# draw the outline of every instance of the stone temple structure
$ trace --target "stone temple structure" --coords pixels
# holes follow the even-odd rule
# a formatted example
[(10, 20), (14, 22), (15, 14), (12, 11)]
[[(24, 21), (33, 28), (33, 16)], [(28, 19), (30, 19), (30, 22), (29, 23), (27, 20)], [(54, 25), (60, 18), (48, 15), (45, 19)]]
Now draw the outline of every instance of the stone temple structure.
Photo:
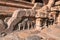
[(60, 40), (60, 0), (0, 0), (0, 40)]

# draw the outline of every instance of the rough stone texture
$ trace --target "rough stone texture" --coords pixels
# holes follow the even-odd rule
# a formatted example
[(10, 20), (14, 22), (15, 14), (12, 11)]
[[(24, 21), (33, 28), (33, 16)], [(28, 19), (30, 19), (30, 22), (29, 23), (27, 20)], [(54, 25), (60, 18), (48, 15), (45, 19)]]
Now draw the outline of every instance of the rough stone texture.
[[(56, 13), (58, 12), (50, 12), (48, 16), (49, 19), (55, 19), (56, 17)], [(52, 14), (52, 18), (51, 16)]]
[(59, 16), (57, 18), (57, 23), (60, 24), (60, 13)]
[(30, 36), (25, 39), (26, 40), (41, 40), (42, 38), (36, 35), (32, 35), (34, 36)]
[(10, 18), (11, 17), (8, 17), (4, 19), (4, 22), (7, 23)]
[(51, 38), (46, 39), (49, 40), (55, 40), (57, 39)]
[[(17, 10), (16, 10), (12, 16), (8, 21), (8, 23), (7, 21), (8, 27), (6, 31), (9, 31), (7, 32), (12, 31), (13, 31), (13, 29), (18, 22), (22, 20), (22, 18), (21, 18), (24, 14), (25, 16), (25, 10), (19, 10), (21, 9)], [(22, 14), (23, 15), (21, 15), (21, 14)]]
[[(20, 40), (20, 38), (15, 35), (12, 34), (7, 35), (6, 37), (2, 38), (2, 40)], [(0, 39), (1, 39), (1, 38)]]
[(26, 9), (26, 15), (25, 13), (26, 16), (35, 17), (36, 13), (37, 12), (33, 9)]
[(3, 21), (0, 19), (0, 32), (1, 32), (5, 29), (5, 25)]
[(60, 10), (59, 6), (54, 6), (56, 7), (52, 7), (51, 10), (52, 11), (60, 11), (59, 8)]
[(58, 1), (54, 4), (56, 5), (60, 5), (60, 1)]
[(40, 9), (43, 5), (42, 3), (35, 3), (33, 8), (32, 9), (36, 10)]
[[(60, 14), (59, 14), (60, 12), (57, 12), (57, 11), (60, 11), (60, 3), (58, 2), (52, 7), (52, 5), (54, 3), (54, 0), (51, 0), (49, 1), (48, 5), (43, 6), (42, 8), (36, 11), (34, 9), (19, 9), (15, 11), (11, 18), (8, 20), (7, 24), (8, 24), (8, 26), (6, 30), (4, 30), (4, 24), (2, 20), (0, 20), (1, 22), (0, 22), (0, 26), (1, 28), (0, 29), (2, 29), (3, 30), (3, 32), (6, 32), (7, 33), (8, 32), (9, 33), (9, 32), (12, 32), (12, 34), (7, 34), (6, 36), (1, 38), (0, 40), (24, 40), (24, 39), (21, 39), (21, 38), (25, 38), (25, 40), (40, 40), (40, 39), (43, 40), (43, 39), (40, 38), (43, 37), (45, 40), (60, 40)], [(45, 28), (43, 30), (40, 30), (40, 29), (37, 30), (33, 29), (33, 30), (24, 30), (24, 31), (22, 30), (22, 31), (19, 31), (17, 32), (16, 30), (15, 32), (12, 32), (15, 26), (16, 25), (22, 20), (23, 20), (19, 25), (26, 26), (24, 25), (26, 22), (24, 22), (24, 18), (23, 17), (26, 17), (26, 18), (28, 17), (28, 18), (34, 17), (37, 18), (35, 19), (36, 20), (36, 25), (38, 25), (38, 26), (36, 26), (36, 29), (38, 28), (40, 28), (40, 20), (41, 20), (41, 18), (47, 18), (48, 17), (49, 20), (52, 17), (46, 14), (52, 14), (54, 19), (55, 17), (57, 18), (57, 21), (58, 23), (57, 24), (49, 25), (48, 28)], [(59, 15), (58, 15), (58, 17), (55, 16), (58, 13)], [(51, 10), (50, 10), (50, 7), (51, 7)], [(27, 24), (32, 22), (29, 22)], [(52, 3), (52, 4), (49, 3)], [(42, 16), (41, 16), (42, 13)], [(20, 32), (18, 33), (18, 32)], [(21, 33), (21, 32), (23, 32)], [(40, 37), (40, 36), (42, 36)], [(59, 0), (60, 1), (60, 0)], [(34, 30), (34, 31), (33, 30)], [(3, 35), (4, 35), (4, 34)], [(35, 34), (35, 35), (34, 35)]]

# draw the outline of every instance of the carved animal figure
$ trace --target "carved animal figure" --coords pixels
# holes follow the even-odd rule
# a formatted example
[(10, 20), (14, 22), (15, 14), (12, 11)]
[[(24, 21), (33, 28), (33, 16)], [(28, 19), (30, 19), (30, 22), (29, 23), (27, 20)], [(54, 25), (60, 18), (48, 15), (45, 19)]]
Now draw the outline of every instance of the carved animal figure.
[(21, 28), (21, 26), (23, 31), (27, 25), (28, 18), (27, 18), (25, 19), (20, 23), (18, 25), (20, 31)]
[[(13, 15), (12, 16), (10, 19), (8, 20), (7, 25), (8, 27), (2, 32), (9, 33), (12, 32), (16, 24), (19, 23), (21, 20), (23, 20), (23, 17), (35, 17), (35, 11), (30, 9), (18, 9), (18, 10), (14, 11)], [(27, 11), (28, 10), (28, 12)], [(28, 13), (29, 12), (29, 13)]]

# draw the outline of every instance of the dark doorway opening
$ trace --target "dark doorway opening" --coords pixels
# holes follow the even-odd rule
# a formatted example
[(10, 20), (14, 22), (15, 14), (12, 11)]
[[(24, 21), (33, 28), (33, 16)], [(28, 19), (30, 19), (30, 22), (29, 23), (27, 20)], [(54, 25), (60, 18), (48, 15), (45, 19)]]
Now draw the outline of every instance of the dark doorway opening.
[(26, 0), (24, 1), (31, 2), (31, 0), (30, 0)]
[(43, 1), (41, 0), (34, 0), (36, 1), (34, 2), (43, 3)]

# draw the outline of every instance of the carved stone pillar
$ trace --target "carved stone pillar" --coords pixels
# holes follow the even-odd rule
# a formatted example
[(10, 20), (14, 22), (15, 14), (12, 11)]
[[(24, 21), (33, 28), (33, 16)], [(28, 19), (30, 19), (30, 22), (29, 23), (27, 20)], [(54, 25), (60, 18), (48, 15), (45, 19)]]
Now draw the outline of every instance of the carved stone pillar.
[(40, 30), (41, 28), (40, 27), (41, 21), (40, 23), (41, 17), (40, 19), (40, 15), (39, 11), (36, 15), (36, 19), (37, 17), (36, 22), (36, 30)]
[(36, 21), (36, 29), (39, 30), (40, 28), (40, 23), (41, 25), (40, 18), (37, 18)]

